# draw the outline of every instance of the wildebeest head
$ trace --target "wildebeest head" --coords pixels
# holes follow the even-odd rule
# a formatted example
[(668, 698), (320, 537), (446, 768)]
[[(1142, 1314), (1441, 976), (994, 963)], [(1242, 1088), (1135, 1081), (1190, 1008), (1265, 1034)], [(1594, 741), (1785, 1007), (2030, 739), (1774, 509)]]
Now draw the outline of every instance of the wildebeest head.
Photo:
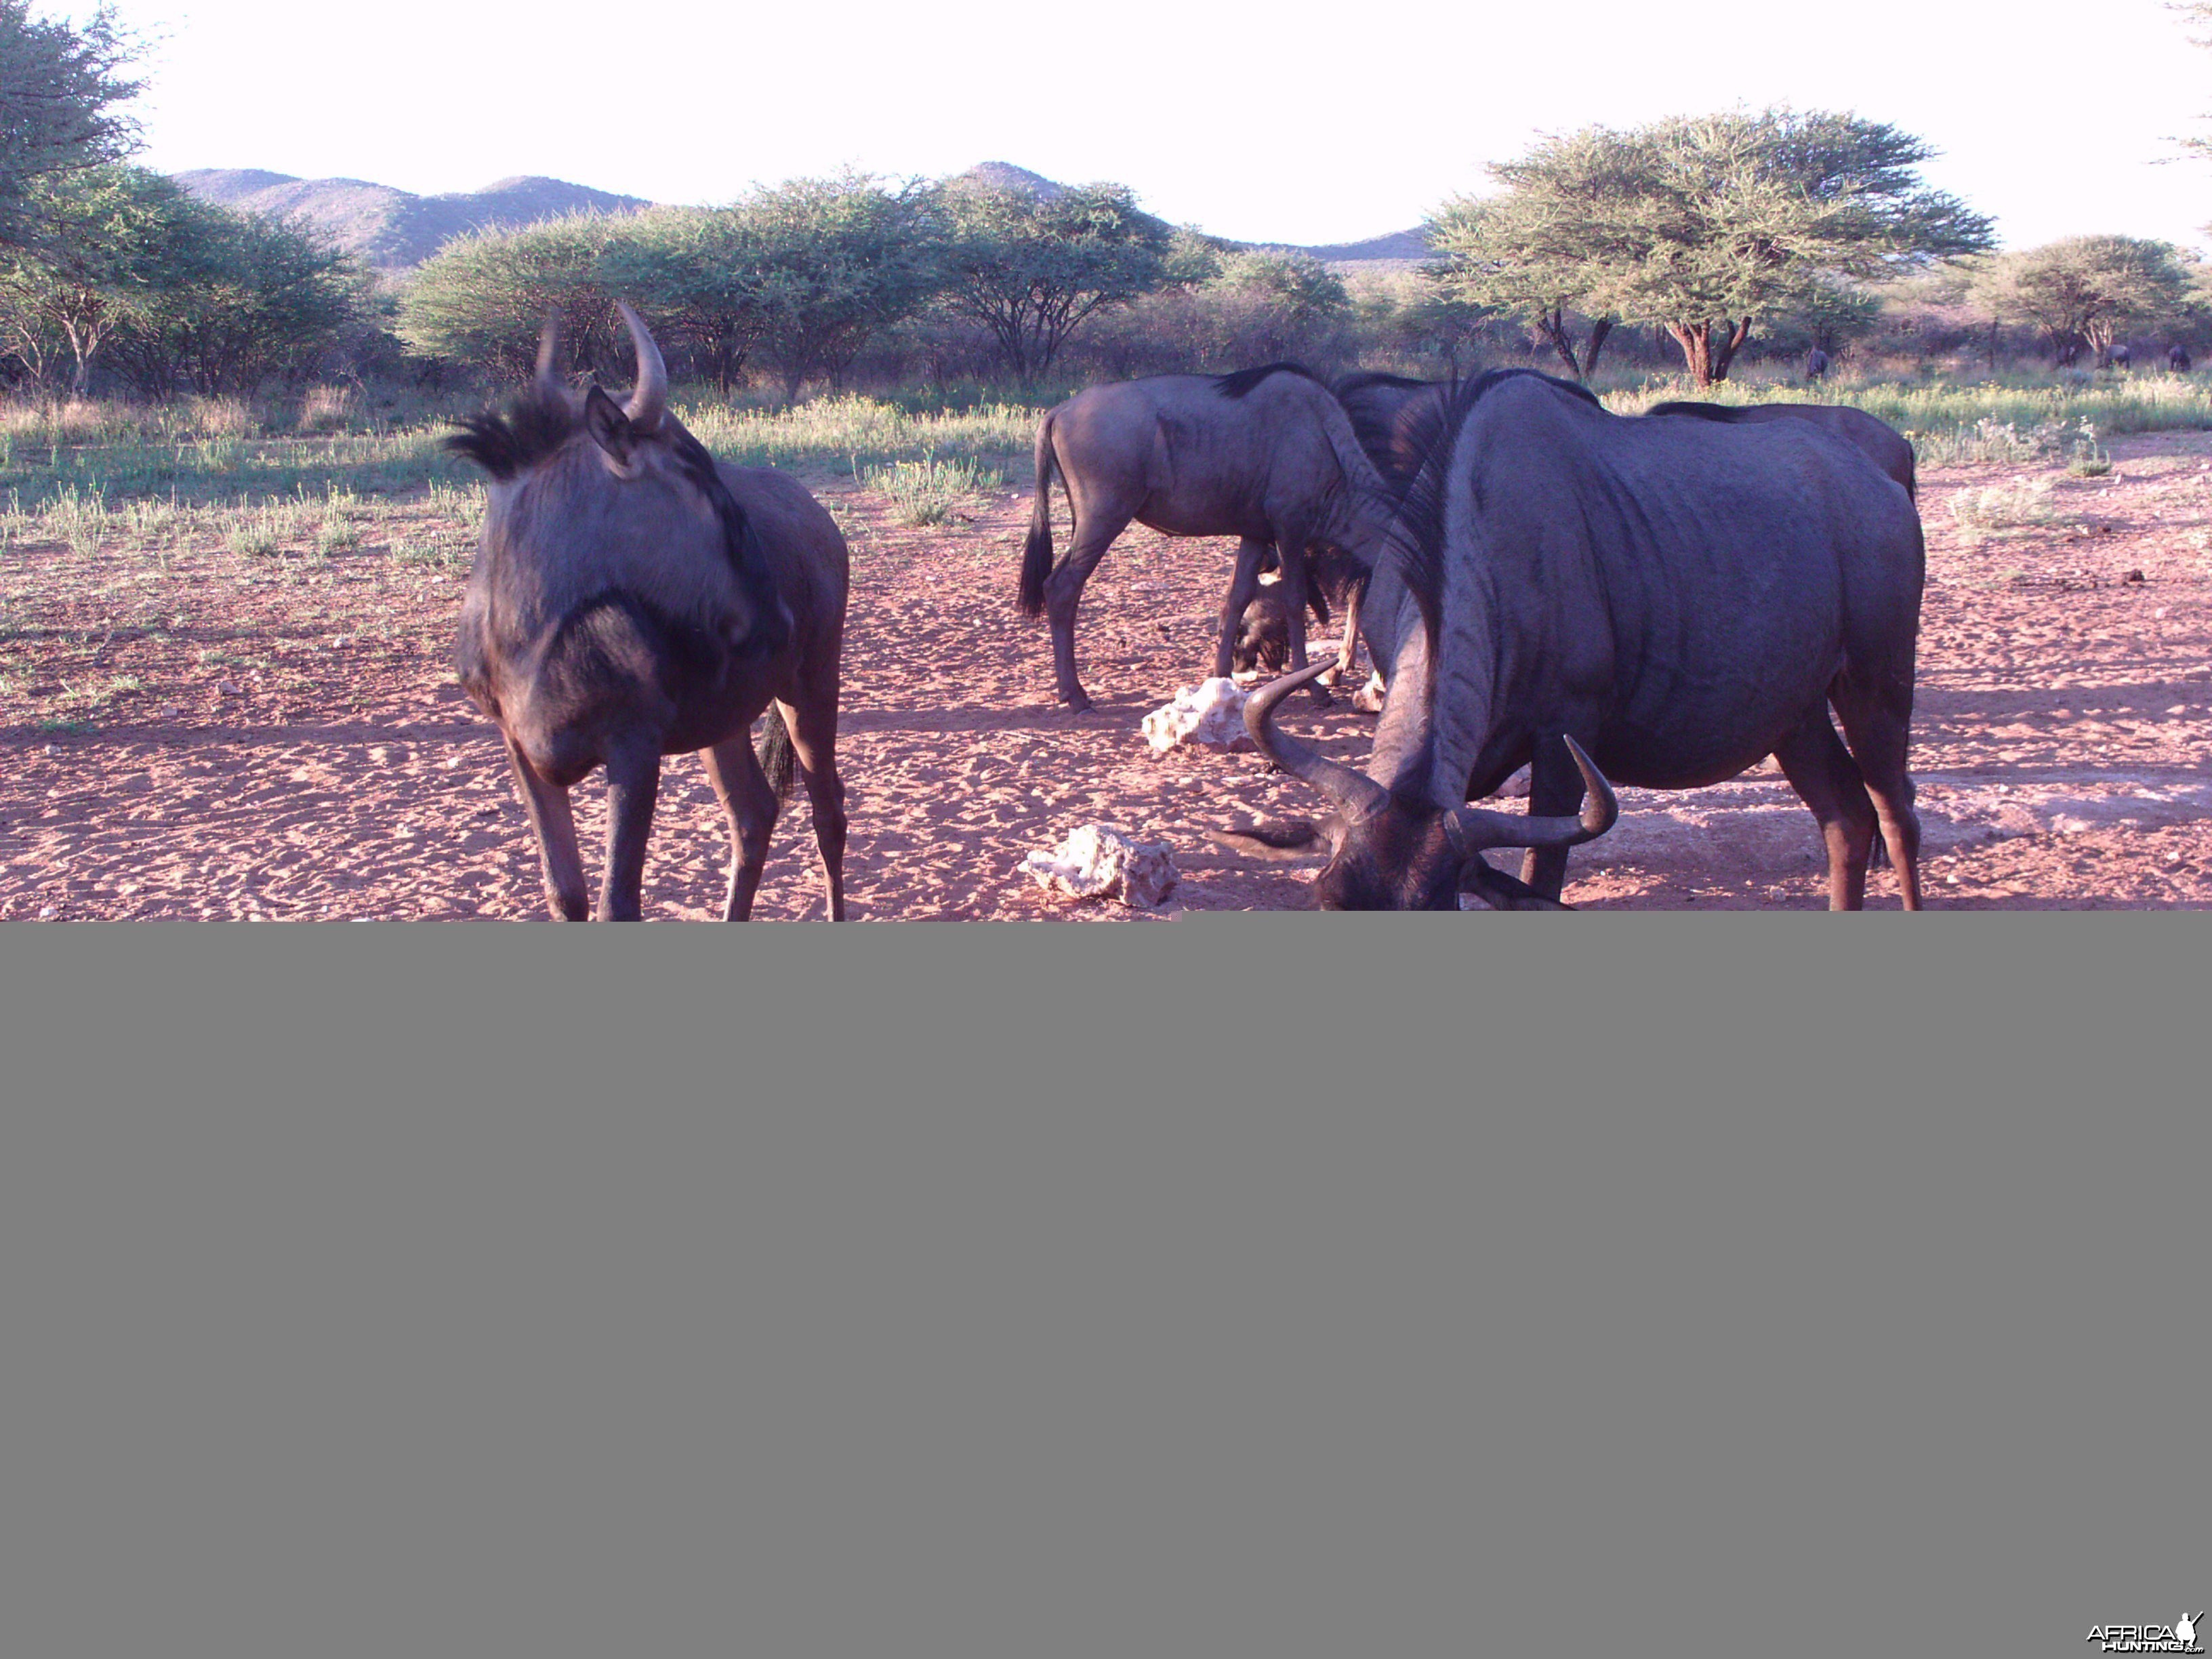
[(1336, 810), (1322, 821), (1263, 827), (1220, 836), (1225, 843), (1264, 857), (1326, 856), (1327, 862), (1313, 883), (1315, 903), (1323, 909), (1454, 909), (1464, 891), (1498, 908), (1564, 908), (1490, 866), (1481, 854), (1493, 848), (1577, 846), (1607, 831), (1617, 818), (1617, 799), (1603, 775), (1571, 738), (1565, 740), (1589, 790), (1580, 817), (1532, 817), (1465, 805), (1446, 809), (1392, 790), (1363, 772), (1323, 756), (1273, 727), (1274, 712), (1283, 699), (1326, 668), (1325, 662), (1277, 680), (1251, 697), (1245, 708), (1247, 731), (1281, 769), (1320, 789), (1335, 803)]
[(683, 623), (709, 628), (748, 656), (766, 657), (782, 648), (792, 627), (751, 528), (708, 451), (667, 409), (667, 374), (661, 354), (634, 309), (619, 306), (637, 355), (637, 381), (629, 400), (620, 404), (595, 383), (580, 395), (556, 380), (559, 313), (550, 317), (541, 339), (535, 377), (507, 409), (466, 418), (446, 446), (483, 468), (491, 478), (483, 539), (489, 553), (471, 585), (505, 589), (532, 610), (562, 614), (599, 591), (621, 591)]

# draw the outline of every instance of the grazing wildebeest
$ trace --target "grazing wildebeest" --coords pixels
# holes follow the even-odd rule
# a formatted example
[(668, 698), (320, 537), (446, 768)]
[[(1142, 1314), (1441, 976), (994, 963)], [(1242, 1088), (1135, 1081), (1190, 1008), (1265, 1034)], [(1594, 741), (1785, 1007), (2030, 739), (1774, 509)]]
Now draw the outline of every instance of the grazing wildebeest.
[[(662, 756), (697, 749), (728, 815), (733, 848), (725, 919), (749, 917), (778, 810), (797, 770), (810, 799), (832, 920), (843, 920), (844, 790), (835, 762), (842, 635), (848, 591), (848, 549), (832, 518), (806, 490), (781, 472), (720, 465), (666, 409), (666, 375), (661, 356), (637, 315), (623, 307), (638, 359), (637, 386), (623, 406), (595, 385), (580, 397), (553, 378), (557, 322), (548, 322), (535, 380), (506, 410), (471, 417), (447, 444), (491, 475), (480, 546), (463, 607), (456, 655), (462, 686), (499, 728), (541, 850), (548, 905), (556, 919), (583, 920), (588, 897), (568, 792), (596, 766), (605, 766), (611, 811), (599, 919), (635, 920)], [(764, 710), (769, 723), (757, 758), (747, 734)]]
[[(1221, 615), (1214, 674), (1230, 674), (1233, 643), (1269, 545), (1279, 557), (1292, 662), (1305, 663), (1306, 551), (1316, 543), (1335, 545), (1368, 562), (1387, 526), (1376, 479), (1344, 411), (1325, 386), (1297, 365), (1273, 364), (1220, 377), (1176, 374), (1090, 388), (1046, 413), (1036, 445), (1036, 499), (1021, 570), (1018, 603), (1024, 614), (1049, 616), (1058, 697), (1079, 712), (1091, 706), (1076, 676), (1074, 616), (1086, 580), (1111, 544), (1132, 520), (1170, 536), (1236, 536), (1241, 538), (1235, 573)], [(1066, 554), (1054, 562), (1049, 486), (1056, 471), (1068, 494), (1074, 526)]]
[(2192, 366), (2191, 356), (2184, 348), (2178, 344), (2170, 348), (2167, 356), (2167, 364), (2170, 370), (2178, 373), (2189, 373)]
[(1824, 377), (1830, 367), (1829, 356), (1822, 349), (1815, 346), (1808, 351), (1806, 362), (1806, 374), (1808, 380), (1816, 381)]
[[(1326, 854), (1314, 891), (1323, 908), (1451, 908), (1464, 890), (1502, 908), (1556, 904), (1570, 847), (1604, 830), (1613, 811), (1602, 779), (1662, 789), (1695, 788), (1733, 777), (1771, 752), (1822, 825), (1832, 908), (1859, 908), (1877, 823), (1897, 870), (1905, 908), (1918, 908), (1917, 825), (1905, 763), (1923, 568), (1920, 523), (1908, 497), (1855, 448), (1810, 422), (1734, 422), (1616, 417), (1548, 376), (1485, 374), (1455, 392), (1437, 416), (1368, 592), (1369, 642), (1389, 653), (1389, 696), (1364, 771), (1326, 757), (1274, 729), (1275, 708), (1304, 676), (1278, 679), (1246, 704), (1247, 728), (1278, 765), (1330, 795), (1339, 810), (1323, 823), (1264, 827), (1216, 838), (1267, 855)], [(1528, 815), (1518, 830), (1465, 803), (1490, 795), (1522, 763), (1533, 763)], [(1488, 866), (1480, 851), (1501, 844), (1529, 848), (1518, 883)]]
[(2117, 343), (2111, 347), (2106, 355), (2108, 366), (2122, 369), (2129, 368), (2131, 364), (2131, 350), (2125, 343)]
[[(1322, 626), (1330, 623), (1332, 603), (1343, 614), (1343, 638), (1335, 665), (1321, 676), (1323, 683), (1334, 683), (1335, 676), (1351, 668), (1356, 648), (1359, 602), (1368, 575), (1368, 567), (1342, 550), (1323, 546), (1309, 550), (1308, 609)], [(1271, 673), (1281, 672), (1288, 661), (1289, 633), (1279, 580), (1271, 580), (1263, 574), (1254, 597), (1246, 607), (1232, 651), (1232, 667), (1238, 674), (1262, 667)]]
[(1915, 456), (1911, 441), (1880, 419), (1853, 407), (1786, 403), (1736, 406), (1691, 401), (1668, 401), (1654, 405), (1646, 411), (1648, 416), (1683, 416), (1725, 423), (1758, 423), (1778, 420), (1802, 420), (1823, 428), (1856, 447), (1917, 501)]

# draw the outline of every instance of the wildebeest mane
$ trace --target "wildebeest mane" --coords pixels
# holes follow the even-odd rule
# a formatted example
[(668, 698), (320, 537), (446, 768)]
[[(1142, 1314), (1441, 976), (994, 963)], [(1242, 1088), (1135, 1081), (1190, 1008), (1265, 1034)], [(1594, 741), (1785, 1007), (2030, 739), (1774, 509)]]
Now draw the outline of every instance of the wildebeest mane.
[(483, 468), (493, 478), (505, 483), (533, 468), (557, 452), (580, 427), (579, 416), (569, 400), (557, 391), (534, 385), (514, 396), (504, 410), (491, 409), (457, 420), (461, 430), (445, 438), (441, 447)]
[(1746, 406), (1730, 405), (1689, 400), (1674, 400), (1654, 404), (1644, 412), (1647, 416), (1686, 416), (1716, 422), (1732, 423), (1744, 420)]
[(1583, 386), (1532, 369), (1514, 368), (1487, 371), (1470, 380), (1447, 382), (1439, 398), (1412, 411), (1401, 434), (1415, 462), (1395, 505), (1395, 516), (1382, 552), (1419, 606), (1425, 630), (1432, 642), (1439, 637), (1441, 603), (1444, 576), (1445, 528), (1449, 481), (1458, 433), (1477, 403), (1498, 384), (1518, 378), (1534, 378), (1601, 409), (1601, 402)]
[(1294, 362), (1280, 362), (1214, 377), (1214, 390), (1222, 396), (1233, 400), (1243, 399), (1265, 380), (1279, 373), (1298, 376), (1326, 387), (1326, 383), (1310, 369)]

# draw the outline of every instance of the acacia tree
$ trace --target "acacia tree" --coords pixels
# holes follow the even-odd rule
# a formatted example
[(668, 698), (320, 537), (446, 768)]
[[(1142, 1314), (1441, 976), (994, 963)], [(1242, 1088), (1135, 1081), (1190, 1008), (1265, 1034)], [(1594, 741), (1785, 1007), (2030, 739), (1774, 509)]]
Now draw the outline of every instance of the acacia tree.
[(632, 300), (651, 318), (665, 342), (688, 348), (695, 363), (712, 378), (720, 394), (728, 397), (769, 321), (761, 286), (761, 239), (750, 217), (740, 209), (663, 209), (637, 216), (611, 241), (600, 262), (600, 278), (605, 291)]
[[(1626, 167), (1633, 154), (1617, 135), (1595, 128), (1545, 142), (1522, 160), (1492, 165), (1488, 172), (1505, 190), (1491, 198), (1454, 198), (1432, 215), (1425, 228), (1431, 246), (1446, 260), (1438, 279), (1449, 294), (1474, 307), (1521, 318), (1555, 351), (1574, 378), (1587, 380), (1617, 319), (1601, 296), (1602, 285), (1594, 281), (1593, 259), (1623, 263), (1635, 255), (1634, 243), (1623, 241), (1610, 210), (1626, 195)], [(1577, 339), (1574, 313), (1588, 315), (1589, 331), (1586, 343)]]
[(2164, 242), (2117, 235), (2075, 236), (1991, 261), (1978, 273), (1973, 291), (1979, 304), (1996, 319), (2009, 315), (2030, 321), (2042, 331), (2058, 367), (2072, 364), (2085, 347), (2094, 351), (2100, 366), (2108, 365), (2116, 333), (2124, 327), (2172, 319), (2190, 309), (2191, 277), (2172, 246)]
[(123, 74), (137, 53), (106, 3), (82, 27), (29, 16), (29, 0), (0, 0), (0, 249), (19, 250), (40, 240), (45, 230), (40, 210), (39, 186), (60, 174), (119, 158), (134, 146), (136, 126), (118, 108), (138, 93), (141, 84)]
[(1823, 283), (1869, 280), (1991, 246), (1990, 222), (1919, 180), (1917, 169), (1934, 155), (1923, 140), (1844, 112), (1769, 111), (1676, 118), (1624, 133), (1601, 127), (1547, 140), (1527, 157), (1496, 170), (1506, 193), (1479, 204), (1449, 203), (1433, 222), (1464, 242), (1463, 266), (1492, 263), (1524, 296), (1589, 316), (1657, 325), (1674, 340), (1698, 386), (1722, 380), (1759, 319), (1809, 301)]
[(181, 189), (161, 175), (137, 167), (106, 165), (57, 175), (40, 182), (26, 198), (46, 229), (38, 250), (0, 251), (0, 317), (17, 353), (41, 379), (51, 356), (64, 348), (72, 362), (70, 391), (84, 396), (94, 358), (116, 330), (143, 319), (174, 276), (189, 219)]
[(274, 374), (298, 374), (311, 369), (360, 315), (359, 272), (324, 237), (303, 227), (224, 208), (179, 192), (167, 208), (153, 289), (113, 334), (108, 350), (143, 392), (162, 396), (183, 386), (208, 395), (249, 392)]
[(1133, 192), (1118, 185), (1094, 184), (1050, 195), (960, 179), (941, 189), (936, 204), (945, 245), (945, 303), (952, 312), (987, 329), (1008, 368), (1026, 381), (1045, 374), (1070, 336), (1102, 309), (1127, 302), (1159, 285), (1165, 277), (1173, 237), (1165, 223), (1138, 210)]
[(467, 364), (506, 381), (526, 378), (532, 370), (539, 336), (550, 312), (561, 312), (564, 356), (593, 372), (614, 377), (628, 373), (617, 344), (628, 337), (602, 276), (602, 260), (626, 218), (586, 213), (545, 222), (516, 231), (489, 231), (453, 239), (419, 268), (400, 301), (398, 334), (419, 356)]
[(871, 337), (918, 310), (942, 280), (927, 219), (928, 191), (916, 185), (890, 185), (866, 175), (848, 173), (832, 179), (793, 180), (739, 204), (759, 320), (757, 341), (780, 372), (787, 400), (794, 401), (806, 380), (842, 374)]

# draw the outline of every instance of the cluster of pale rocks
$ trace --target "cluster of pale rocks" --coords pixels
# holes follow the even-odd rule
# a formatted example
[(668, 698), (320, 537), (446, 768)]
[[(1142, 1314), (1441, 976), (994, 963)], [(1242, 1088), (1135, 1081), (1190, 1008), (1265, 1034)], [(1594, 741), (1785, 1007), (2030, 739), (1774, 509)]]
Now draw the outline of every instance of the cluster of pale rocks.
[[(1135, 908), (1157, 908), (1174, 892), (1179, 879), (1170, 848), (1164, 843), (1145, 843), (1107, 824), (1091, 823), (1074, 829), (1054, 850), (1029, 853), (1018, 867), (1046, 890), (1079, 899), (1109, 899)], [(1171, 702), (1144, 717), (1141, 732), (1154, 754), (1164, 754), (1181, 746), (1242, 754), (1256, 749), (1243, 721), (1247, 693), (1229, 678), (1209, 678), (1195, 687), (1182, 688)]]

